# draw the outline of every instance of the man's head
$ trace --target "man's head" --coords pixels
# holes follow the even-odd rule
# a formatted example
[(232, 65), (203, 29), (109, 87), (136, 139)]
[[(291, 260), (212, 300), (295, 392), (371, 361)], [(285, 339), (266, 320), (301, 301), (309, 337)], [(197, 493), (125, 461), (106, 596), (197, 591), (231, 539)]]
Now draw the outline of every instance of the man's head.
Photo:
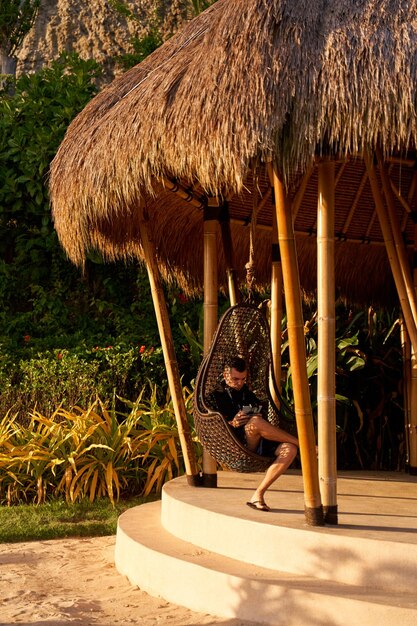
[(245, 360), (241, 357), (234, 357), (226, 361), (223, 372), (224, 379), (227, 385), (232, 388), (237, 390), (241, 389), (246, 382), (247, 378), (247, 368)]

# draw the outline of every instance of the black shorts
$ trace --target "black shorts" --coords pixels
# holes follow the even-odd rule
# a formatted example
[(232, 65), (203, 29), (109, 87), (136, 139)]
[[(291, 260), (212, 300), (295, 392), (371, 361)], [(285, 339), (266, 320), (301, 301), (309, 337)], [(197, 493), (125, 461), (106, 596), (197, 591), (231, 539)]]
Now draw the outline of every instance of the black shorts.
[(276, 456), (275, 452), (277, 448), (280, 444), (279, 442), (267, 440), (262, 438), (257, 448), (256, 453), (262, 456), (273, 458)]

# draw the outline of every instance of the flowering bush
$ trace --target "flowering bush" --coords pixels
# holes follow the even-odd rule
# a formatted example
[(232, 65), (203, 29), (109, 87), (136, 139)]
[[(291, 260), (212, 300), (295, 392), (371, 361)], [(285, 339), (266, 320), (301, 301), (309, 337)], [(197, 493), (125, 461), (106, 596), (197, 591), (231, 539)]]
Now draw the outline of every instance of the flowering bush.
[(150, 380), (157, 384), (160, 398), (165, 397), (167, 382), (163, 357), (161, 348), (119, 344), (100, 346), (49, 350), (20, 357), (15, 363), (13, 355), (5, 353), (0, 346), (0, 415), (4, 415), (10, 410), (17, 414), (19, 422), (28, 421), (28, 415), (35, 407), (43, 415), (49, 417), (60, 406), (69, 410), (76, 405), (84, 407), (92, 403), (96, 397), (102, 398), (104, 404), (118, 408), (119, 397), (134, 401), (145, 383)]

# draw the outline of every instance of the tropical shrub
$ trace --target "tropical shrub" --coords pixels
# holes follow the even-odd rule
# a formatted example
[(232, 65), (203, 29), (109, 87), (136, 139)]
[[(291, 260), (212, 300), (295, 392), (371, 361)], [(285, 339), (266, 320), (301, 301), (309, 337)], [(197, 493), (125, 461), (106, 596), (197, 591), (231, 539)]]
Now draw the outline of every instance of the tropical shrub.
[[(339, 303), (337, 310), (336, 351), (336, 406), (338, 465), (340, 469), (354, 469), (395, 470), (403, 468), (404, 460), (402, 456), (404, 425), (403, 399), (401, 395), (402, 367), (402, 356), (400, 344), (400, 325), (397, 311), (376, 311), (372, 308), (355, 311)], [(317, 313), (311, 309), (304, 327), (307, 359), (307, 371), (311, 393), (313, 416), (317, 421), (317, 374), (318, 362)], [(292, 382), (287, 340), (282, 345), (284, 370), (286, 379), (283, 390), (286, 398), (292, 403)], [(285, 321), (283, 331), (285, 337)]]
[[(108, 497), (112, 503), (132, 495), (159, 493), (165, 481), (183, 473), (184, 468), (175, 418), (169, 394), (162, 405), (158, 404), (156, 387), (152, 386), (147, 398), (148, 389), (144, 387), (134, 403), (124, 401), (129, 412), (122, 414), (108, 408), (98, 399), (86, 409), (76, 408), (69, 412), (59, 407), (49, 418), (34, 410), (27, 426), (18, 423), (14, 415), (8, 414), (0, 421), (0, 504), (10, 504), (25, 502), (41, 503), (52, 498), (64, 498), (68, 501), (73, 502), (87, 498), (93, 501), (97, 498)], [(187, 399), (187, 410), (191, 419), (191, 391), (185, 388), (184, 392)]]

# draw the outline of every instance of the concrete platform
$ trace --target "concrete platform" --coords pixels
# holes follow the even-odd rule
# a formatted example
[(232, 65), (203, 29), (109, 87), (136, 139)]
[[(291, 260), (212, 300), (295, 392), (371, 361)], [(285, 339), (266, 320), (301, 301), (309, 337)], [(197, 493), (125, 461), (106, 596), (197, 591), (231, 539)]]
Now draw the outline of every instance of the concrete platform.
[(219, 472), (217, 489), (190, 488), (183, 477), (166, 483), (161, 501), (128, 510), (119, 518), (115, 559), (118, 570), (143, 590), (194, 610), (228, 618), (238, 618), (259, 623), (292, 626), (339, 626), (356, 623), (383, 626), (417, 624), (417, 477), (395, 473), (340, 473), (338, 480), (339, 525), (313, 528), (305, 524), (302, 478), (298, 472), (288, 472), (268, 493), (269, 513), (254, 511), (245, 505), (260, 478), (259, 474), (242, 474)]

